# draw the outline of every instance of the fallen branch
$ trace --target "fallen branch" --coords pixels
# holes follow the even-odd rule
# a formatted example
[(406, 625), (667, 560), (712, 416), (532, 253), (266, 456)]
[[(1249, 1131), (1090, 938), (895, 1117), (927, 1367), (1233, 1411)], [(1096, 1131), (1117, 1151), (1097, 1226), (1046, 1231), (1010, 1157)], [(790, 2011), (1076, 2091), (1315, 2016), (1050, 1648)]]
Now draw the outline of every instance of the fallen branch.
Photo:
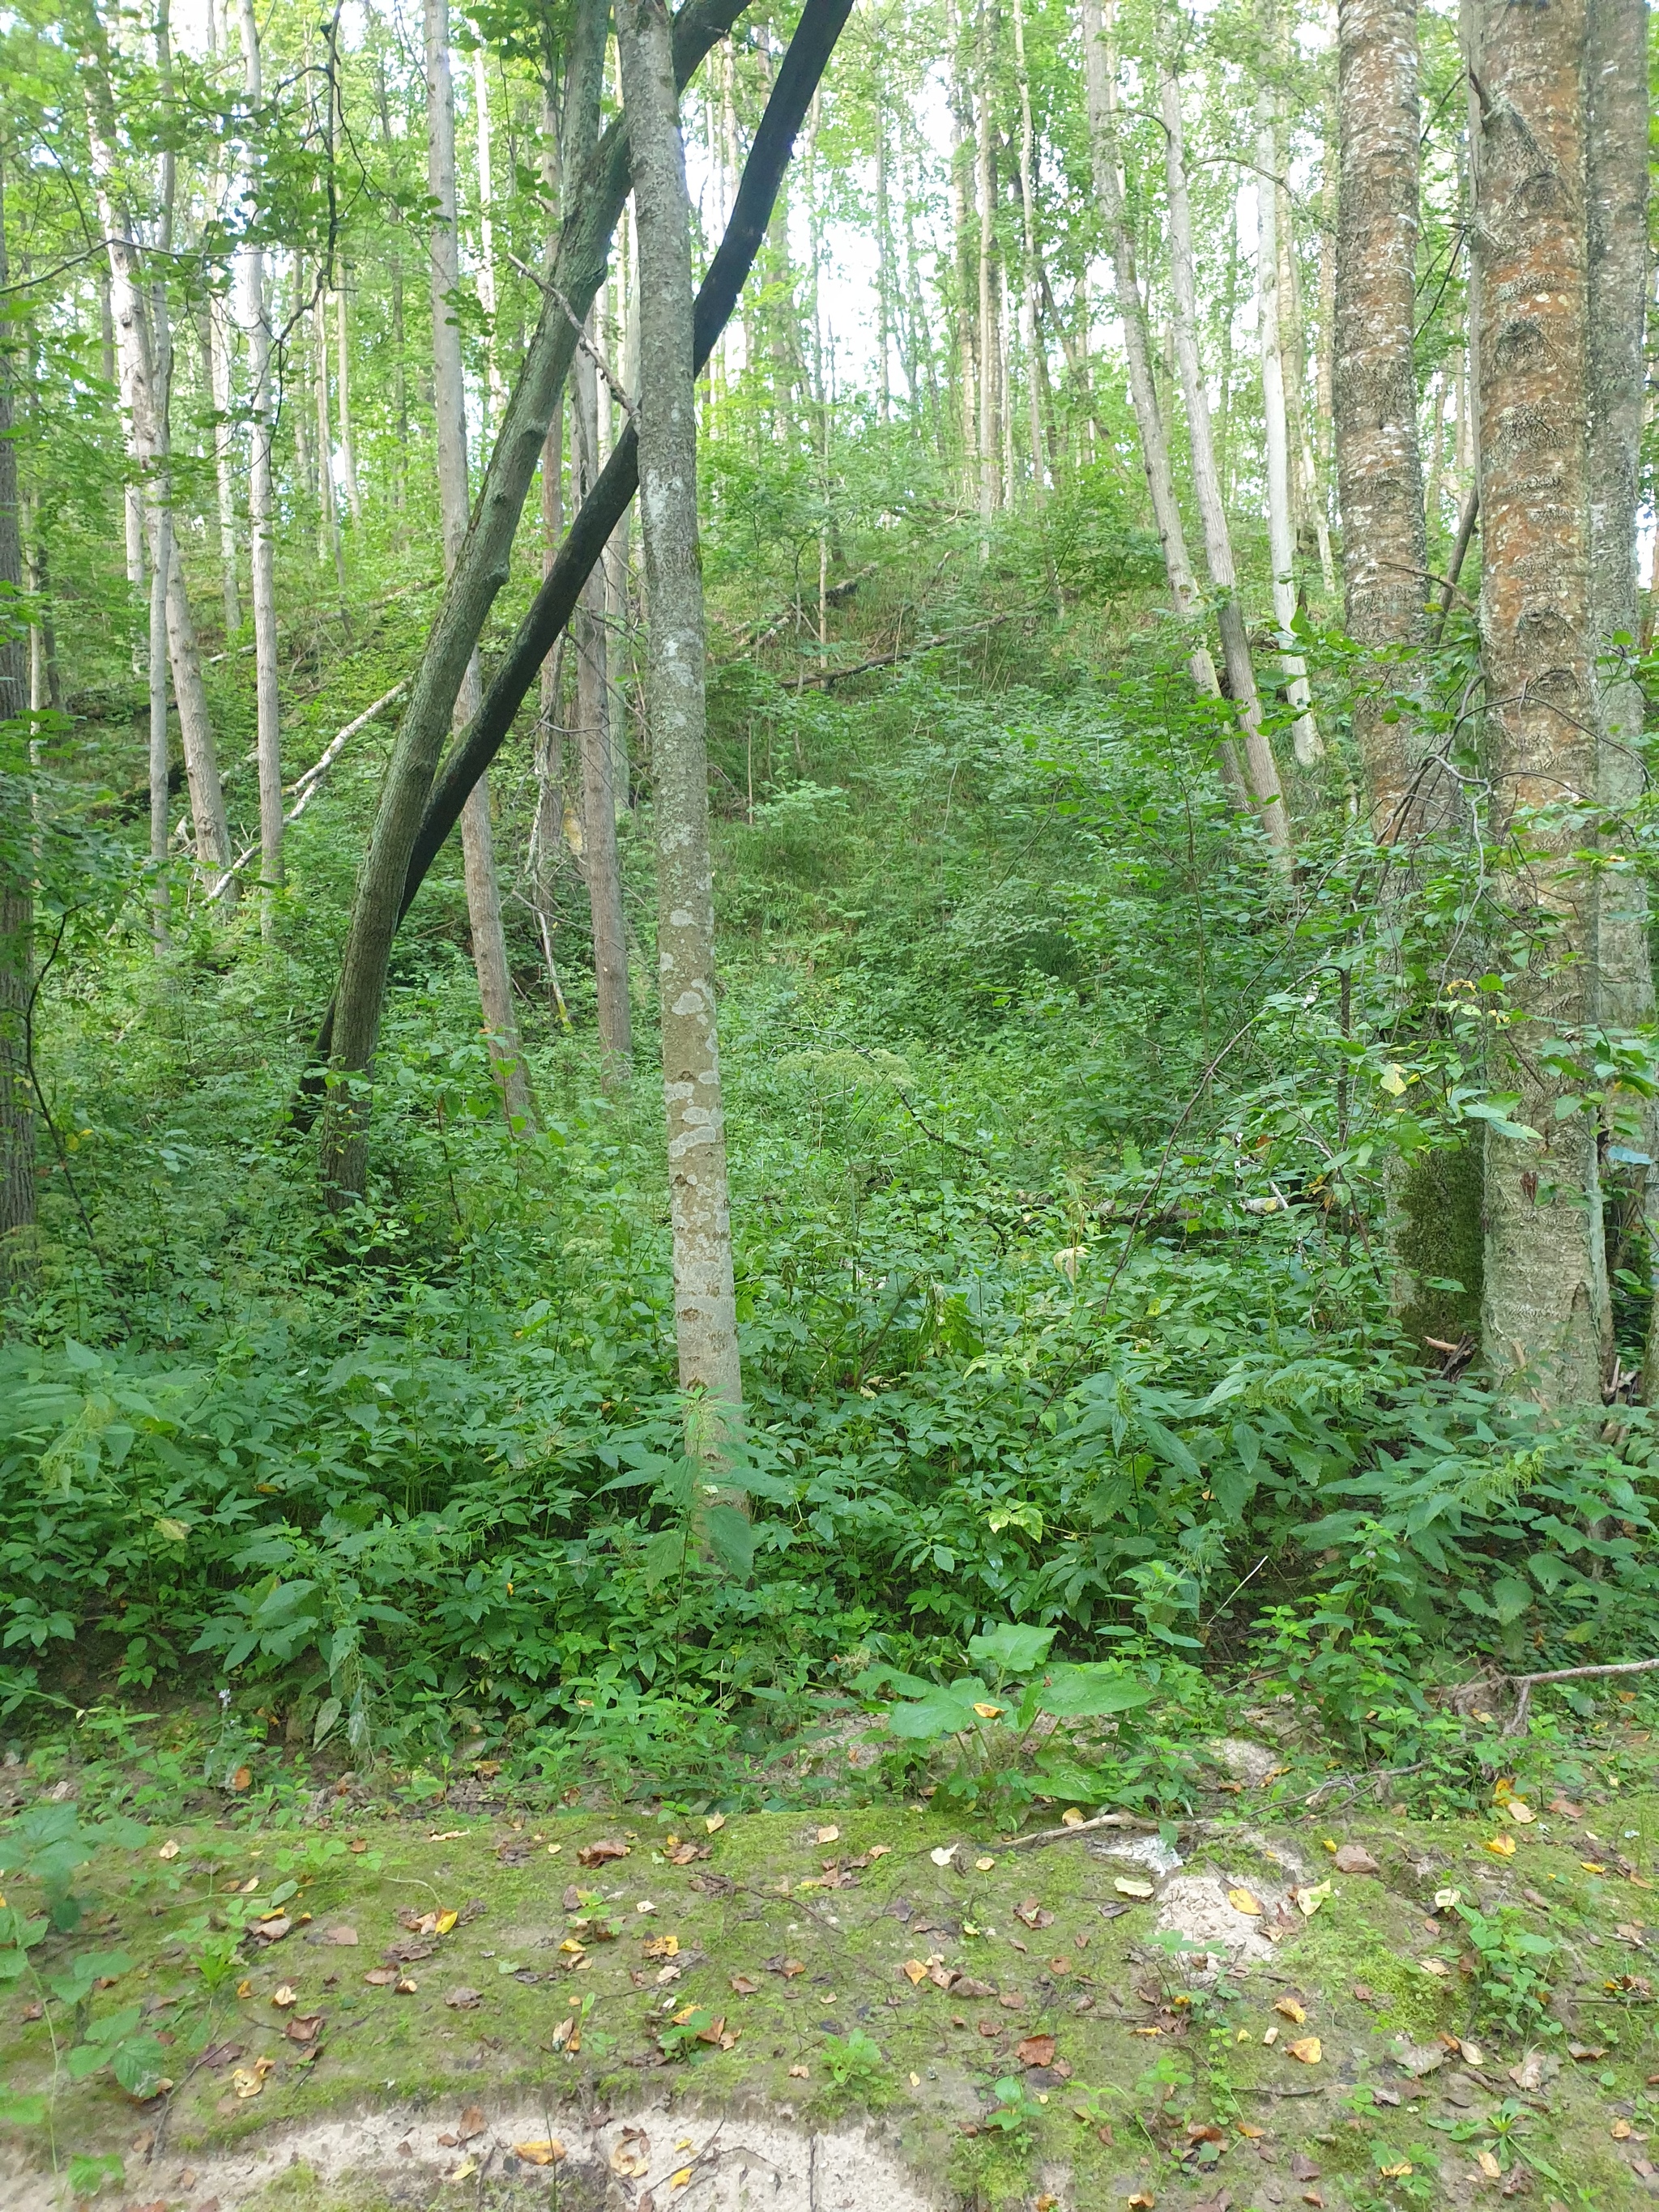
[[(337, 734), (317, 761), (297, 778), (288, 793), (296, 802), (283, 818), (285, 829), (299, 819), (316, 793), (347, 742), (405, 690), (410, 679), (406, 676)], [(257, 842), (247, 846), (220, 878), (210, 896), (217, 898), (257, 851)]]
[(1518, 1692), (1515, 1710), (1502, 1732), (1504, 1738), (1518, 1737), (1525, 1725), (1533, 1688), (1540, 1685), (1570, 1680), (1629, 1675), (1659, 1669), (1659, 1656), (1644, 1660), (1540, 1671), (1524, 1674), (1503, 1674), (1478, 1677), (1449, 1692), (1452, 1701), (1472, 1697), (1490, 1686), (1509, 1686)]
[(1148, 1820), (1123, 1812), (1101, 1814), (1085, 1820), (1001, 1839), (993, 1847), (1000, 1850), (1018, 1850), (1079, 1836), (1105, 1829), (1129, 1829), (1142, 1832), (1158, 1833), (1166, 1826), (1192, 1828), (1204, 1824), (1189, 1818), (1170, 1822)]

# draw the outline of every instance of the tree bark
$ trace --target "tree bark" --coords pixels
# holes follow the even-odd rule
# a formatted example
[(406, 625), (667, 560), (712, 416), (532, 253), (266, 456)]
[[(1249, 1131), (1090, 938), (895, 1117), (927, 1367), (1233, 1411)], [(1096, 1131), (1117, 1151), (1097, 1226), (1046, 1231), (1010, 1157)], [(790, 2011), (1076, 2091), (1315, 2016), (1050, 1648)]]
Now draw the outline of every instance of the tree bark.
[(1292, 740), (1297, 763), (1305, 769), (1316, 766), (1325, 750), (1311, 708), (1305, 660), (1287, 642), (1293, 638), (1297, 605), (1289, 428), (1282, 337), (1277, 172), (1278, 149), (1271, 94), (1264, 94), (1257, 154), (1258, 255), (1258, 325), (1263, 399), (1272, 595), (1287, 696), (1293, 714)]
[(347, 269), (343, 260), (340, 270), (340, 282), (335, 295), (337, 353), (336, 378), (342, 472), (348, 508), (354, 528), (361, 528), (362, 519), (362, 496), (356, 453), (350, 398), (350, 358), (348, 299), (349, 283)]
[(1264, 731), (1212, 445), (1207, 398), (1198, 352), (1196, 285), (1184, 156), (1184, 128), (1177, 77), (1167, 54), (1160, 58), (1160, 109), (1164, 125), (1173, 334), (1187, 418), (1194, 487), (1203, 531), (1229, 690), (1242, 730), (1244, 773), (1250, 796), (1271, 848), (1281, 859), (1289, 855), (1291, 842), (1289, 822), (1271, 743)]
[(492, 137), (488, 82), (488, 58), (482, 41), (473, 48), (472, 60), (480, 254), (477, 283), (478, 299), (485, 318), (488, 412), (483, 430), (487, 443), (493, 426), (503, 419), (506, 395), (501, 376), (495, 323), (497, 300), (495, 261)]
[(681, 1388), (708, 1401), (709, 1415), (699, 1442), (711, 1457), (740, 1420), (742, 1399), (715, 1004), (713, 889), (707, 782), (704, 613), (697, 516), (694, 325), (690, 225), (668, 19), (661, 0), (618, 0), (615, 11), (631, 143), (641, 278), (639, 431), (641, 532), (649, 604), (646, 665), (659, 854), (658, 951), (672, 1231), (677, 1345)]
[[(153, 324), (139, 252), (130, 216), (115, 192), (118, 167), (106, 37), (94, 8), (87, 8), (82, 66), (95, 193), (110, 264), (112, 307), (128, 416), (132, 424), (136, 455), (152, 501), (171, 507), (171, 474), (167, 416), (170, 348), (166, 327), (164, 290), (156, 286), (154, 303), (163, 319)], [(168, 647), (191, 805), (198, 867), (221, 896), (234, 900), (237, 893), (228, 829), (192, 617), (175, 538), (164, 574)], [(165, 39), (165, 14), (159, 34)]]
[[(361, 1194), (366, 1173), (367, 1082), (379, 1030), (388, 957), (417, 832), (465, 673), (495, 598), (508, 577), (512, 543), (574, 347), (571, 319), (585, 317), (604, 271), (609, 241), (629, 186), (626, 124), (619, 120), (608, 130), (586, 169), (572, 220), (564, 224), (538, 324), (514, 387), (474, 514), (431, 633), (392, 753), (358, 881), (331, 1026), (332, 1082), (324, 1118), (319, 1162), (325, 1192)], [(682, 83), (741, 10), (744, 0), (687, 0), (674, 25), (675, 72)]]
[[(1631, 670), (1639, 631), (1637, 525), (1643, 406), (1644, 325), (1647, 276), (1649, 99), (1646, 10), (1643, 0), (1589, 0), (1587, 27), (1587, 278), (1591, 623), (1597, 656), (1600, 787), (1616, 861), (1598, 879), (1597, 963), (1601, 1025), (1614, 1031), (1633, 1031), (1655, 1019), (1655, 989), (1649, 939), (1650, 904), (1644, 879), (1626, 848), (1626, 819), (1644, 790), (1643, 693)], [(1644, 1265), (1659, 1288), (1659, 1106), (1630, 1094), (1616, 1094), (1608, 1114), (1609, 1273), (1614, 1229), (1634, 1245), (1645, 1242)], [(1659, 1297), (1655, 1297), (1643, 1361), (1648, 1402), (1659, 1401)]]
[[(1372, 650), (1415, 646), (1425, 639), (1427, 559), (1413, 356), (1419, 199), (1417, 0), (1339, 0), (1339, 193), (1333, 393), (1346, 623), (1354, 641)], [(1388, 670), (1375, 664), (1359, 685), (1352, 726), (1366, 775), (1370, 822), (1384, 842), (1408, 836), (1425, 826), (1431, 805), (1413, 718), (1394, 712)]]
[[(446, 570), (453, 576), (465, 538), (470, 508), (466, 446), (465, 402), (457, 304), (459, 278), (453, 80), (450, 69), (447, 0), (425, 0), (424, 16), (429, 194), (436, 210), (430, 245), (434, 401), (441, 519)], [(494, 854), (488, 783), (482, 777), (471, 793), (462, 815), (464, 866), (473, 958), (493, 1073), (512, 1131), (516, 1134), (531, 1127), (532, 1109), (527, 1072), (520, 1048)], [(468, 662), (454, 711), (457, 729), (465, 729), (483, 701), (482, 680), (476, 648)]]
[(1483, 107), (1478, 193), (1480, 504), (1484, 550), (1480, 616), (1495, 889), (1508, 930), (1531, 940), (1527, 959), (1508, 959), (1510, 1026), (1495, 1036), (1492, 1071), (1498, 1090), (1518, 1094), (1513, 1117), (1540, 1133), (1528, 1143), (1487, 1132), (1483, 1352), (1493, 1379), (1553, 1407), (1596, 1406), (1611, 1344), (1595, 1116), (1557, 1108), (1576, 1088), (1545, 1057), (1558, 1042), (1577, 1047), (1596, 1020), (1595, 878), (1577, 857), (1599, 796), (1589, 454), (1584, 0), (1518, 11), (1502, 0), (1476, 0), (1474, 75)]
[(219, 303), (210, 299), (204, 303), (202, 325), (213, 417), (216, 484), (219, 526), (223, 616), (227, 642), (240, 626), (240, 610), (234, 481), (234, 438), (230, 422), (232, 396), (231, 354), (227, 333), (221, 329)]
[(994, 139), (995, 88), (994, 68), (998, 18), (997, 0), (977, 0), (977, 91), (975, 150), (977, 223), (978, 410), (977, 440), (981, 561), (989, 558), (989, 530), (1004, 496), (1000, 466), (1002, 393), (1000, 264), (995, 227), (997, 185)]
[(1021, 326), (1027, 381), (1029, 448), (1034, 495), (1040, 500), (1044, 489), (1042, 399), (1037, 313), (1038, 263), (1035, 207), (1035, 138), (1029, 75), (1026, 64), (1022, 0), (1014, 0), (1014, 32), (1018, 85), (1020, 109), (1019, 178), (1021, 193), (1023, 256)]
[[(15, 820), (4, 825), (4, 848), (0, 853), (0, 1281), (13, 1288), (32, 1273), (35, 1215), (34, 1123), (28, 1065), (28, 1007), (33, 982), (33, 904), (28, 837)], [(0, 592), (21, 593), (23, 575), (10, 348), (0, 345)], [(0, 625), (0, 720), (15, 720), (27, 710), (27, 683), (24, 639), (16, 624)], [(8, 273), (4, 233), (3, 177), (0, 175), (0, 302), (5, 299)]]
[[(1169, 587), (1177, 617), (1195, 629), (1202, 621), (1203, 607), (1188, 550), (1154, 374), (1145, 311), (1118, 161), (1115, 65), (1100, 0), (1082, 0), (1085, 76), (1094, 185), (1112, 255), (1131, 398), (1155, 524), (1162, 545)], [(1188, 656), (1191, 679), (1199, 695), (1218, 700), (1222, 695), (1212, 654), (1200, 635)], [(1220, 752), (1221, 773), (1236, 805), (1248, 808), (1250, 801), (1231, 741), (1224, 739)]]
[[(631, 1071), (631, 1012), (617, 828), (607, 646), (607, 581), (602, 563), (585, 582), (573, 633), (576, 662), (575, 720), (582, 793), (582, 862), (589, 902), (603, 1079), (608, 1089), (625, 1083)], [(586, 499), (599, 475), (597, 371), (591, 357), (579, 356), (573, 374), (574, 417), (580, 498)]]
[[(274, 933), (283, 870), (284, 814), (281, 754), (274, 545), (273, 417), (270, 372), (272, 331), (266, 304), (264, 250), (250, 240), (238, 253), (239, 319), (248, 348), (250, 427), (249, 465), (250, 583), (254, 635), (256, 682), (256, 746), (260, 829), (261, 929), (267, 939)], [(250, 112), (257, 113), (263, 103), (261, 51), (255, 0), (238, 0), (246, 94)]]

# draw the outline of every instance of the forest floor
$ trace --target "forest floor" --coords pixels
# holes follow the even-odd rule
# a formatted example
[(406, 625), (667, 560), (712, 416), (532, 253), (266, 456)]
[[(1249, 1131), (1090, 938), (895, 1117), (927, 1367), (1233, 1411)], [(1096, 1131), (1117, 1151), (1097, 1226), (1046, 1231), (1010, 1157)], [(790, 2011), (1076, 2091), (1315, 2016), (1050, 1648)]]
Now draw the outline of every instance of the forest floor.
[[(298, 1826), (250, 1823), (246, 1808), (149, 1830), (136, 1849), (102, 1851), (86, 1871), (87, 1915), (74, 1941), (110, 1947), (109, 2002), (131, 2008), (178, 2061), (173, 2084), (141, 2105), (103, 2073), (69, 2079), (50, 1939), (0, 2009), (0, 2067), (13, 2089), (51, 2094), (51, 2125), (0, 2150), (0, 2205), (26, 2212), (64, 2202), (51, 2159), (110, 2158), (100, 2212), (521, 2203), (633, 2212), (768, 2205), (775, 2212), (942, 2212), (946, 2206), (1072, 2211), (1455, 2204), (1523, 2195), (1543, 2205), (1633, 2205), (1659, 2190), (1659, 2056), (1646, 1952), (1659, 1941), (1659, 1792), (1640, 1771), (1650, 1748), (1601, 1736), (1636, 1784), (1516, 1804), (1501, 1781), (1484, 1818), (1344, 1811), (1338, 1791), (1293, 1817), (1268, 1802), (1270, 1749), (1238, 1741), (1218, 1747), (1240, 1781), (1211, 1794), (1203, 1816), (1151, 1832), (1092, 1826), (1012, 1847), (921, 1803), (672, 1818), (580, 1802), (544, 1813), (485, 1802), (472, 1778), (416, 1817), (350, 1781), (315, 1796)], [(244, 1941), (213, 1954), (212, 1927), (228, 1922)]]

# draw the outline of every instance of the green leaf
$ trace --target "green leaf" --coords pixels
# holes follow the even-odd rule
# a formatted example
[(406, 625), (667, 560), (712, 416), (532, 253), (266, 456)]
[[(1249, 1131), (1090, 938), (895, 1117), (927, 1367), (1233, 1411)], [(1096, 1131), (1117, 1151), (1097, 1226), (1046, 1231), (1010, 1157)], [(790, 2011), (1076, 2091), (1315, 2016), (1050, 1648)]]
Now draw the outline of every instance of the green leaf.
[(125, 2179), (124, 2164), (120, 2155), (113, 2154), (94, 2155), (75, 2154), (68, 2160), (67, 2179), (70, 2196), (76, 2197), (94, 2197), (108, 2181), (121, 2185)]
[(313, 1747), (320, 1747), (337, 1725), (343, 1711), (342, 1699), (331, 1696), (319, 1706), (313, 1729)]
[(44, 2125), (47, 2118), (48, 2100), (43, 2096), (10, 2091), (0, 2087), (0, 2126), (21, 2128)]
[(1150, 1704), (1157, 1693), (1154, 1686), (1124, 1673), (1109, 1662), (1055, 1668), (1048, 1680), (1036, 1689), (1035, 1697), (1040, 1710), (1062, 1718), (1098, 1717), (1128, 1711)]
[(937, 1686), (923, 1698), (894, 1706), (889, 1716), (889, 1726), (896, 1736), (923, 1741), (976, 1728), (980, 1717), (974, 1710), (975, 1702), (991, 1704), (998, 1702), (982, 1682), (969, 1680), (948, 1686)]
[(715, 1557), (729, 1573), (745, 1581), (752, 1572), (756, 1534), (748, 1516), (732, 1504), (718, 1504), (707, 1507), (702, 1516), (703, 1528)]
[(1028, 1674), (1042, 1663), (1057, 1632), (1054, 1628), (1041, 1628), (1027, 1625), (1001, 1624), (988, 1632), (969, 1638), (967, 1648), (969, 1656), (979, 1663), (997, 1667), (1005, 1674)]

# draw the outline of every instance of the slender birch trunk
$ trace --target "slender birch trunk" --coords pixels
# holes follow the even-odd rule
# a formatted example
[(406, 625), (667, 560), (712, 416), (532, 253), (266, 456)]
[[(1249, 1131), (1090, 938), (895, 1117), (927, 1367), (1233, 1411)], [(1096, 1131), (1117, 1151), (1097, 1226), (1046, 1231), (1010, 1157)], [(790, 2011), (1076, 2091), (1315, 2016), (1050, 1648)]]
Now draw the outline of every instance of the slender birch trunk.
[[(572, 635), (576, 661), (575, 729), (581, 778), (582, 865), (588, 890), (603, 1078), (608, 1088), (625, 1083), (631, 1071), (631, 1010), (617, 842), (607, 647), (606, 581), (601, 563), (586, 580)], [(578, 468), (576, 497), (578, 509), (597, 479), (597, 373), (591, 357), (580, 354), (573, 368), (573, 426)]]
[(1289, 437), (1281, 333), (1277, 171), (1278, 146), (1269, 97), (1264, 97), (1257, 149), (1258, 256), (1258, 322), (1264, 416), (1272, 595), (1287, 696), (1293, 714), (1292, 738), (1297, 764), (1312, 769), (1322, 757), (1324, 749), (1312, 708), (1304, 658), (1291, 648), (1297, 609)]
[[(441, 514), (446, 572), (453, 574), (467, 533), (471, 507), (466, 454), (465, 404), (457, 304), (459, 283), (453, 78), (450, 67), (447, 0), (425, 0), (424, 15), (429, 191), (436, 210), (430, 248), (434, 401)], [(532, 1109), (527, 1073), (520, 1048), (494, 856), (488, 778), (481, 775), (461, 813), (464, 868), (475, 969), (493, 1070), (514, 1133), (531, 1127)], [(469, 659), (454, 710), (454, 728), (463, 730), (476, 716), (483, 695), (477, 649)]]
[[(27, 871), (27, 843), (13, 827), (0, 870), (0, 1283), (14, 1287), (33, 1273), (35, 1214), (34, 1116), (28, 1070), (28, 1012), (33, 981), (33, 888)], [(17, 595), (24, 584), (10, 349), (0, 346), (0, 592)], [(15, 624), (0, 626), (0, 720), (15, 720), (27, 704), (24, 641)], [(0, 303), (7, 298), (8, 265), (5, 244), (3, 175), (0, 173)]]
[(647, 590), (647, 694), (655, 783), (659, 854), (659, 960), (673, 1242), (676, 1323), (681, 1387), (710, 1401), (711, 1417), (692, 1441), (711, 1457), (740, 1417), (742, 1397), (716, 1020), (713, 892), (707, 785), (704, 615), (698, 532), (690, 212), (665, 10), (660, 0), (619, 0), (616, 9), (626, 110), (630, 128), (640, 261), (640, 507)]
[[(141, 253), (130, 216), (115, 192), (118, 163), (106, 40), (101, 20), (88, 9), (88, 48), (82, 64), (94, 188), (110, 265), (112, 307), (127, 411), (133, 428), (136, 456), (153, 504), (171, 511), (171, 479), (168, 416), (171, 349), (163, 287), (145, 287)], [(194, 824), (197, 862), (207, 883), (233, 902), (239, 889), (231, 871), (233, 854), (190, 604), (175, 537), (162, 569), (167, 635)], [(167, 54), (167, 14), (164, 7), (157, 25), (158, 51)], [(164, 155), (163, 206), (170, 202), (170, 155)], [(165, 58), (160, 73), (165, 84), (171, 70)]]
[(1018, 168), (1022, 210), (1023, 279), (1021, 307), (1021, 330), (1028, 384), (1028, 434), (1034, 495), (1040, 500), (1043, 491), (1043, 446), (1037, 314), (1038, 263), (1035, 209), (1035, 138), (1030, 83), (1025, 55), (1023, 0), (1014, 0), (1013, 22), (1020, 125)]
[(1230, 534), (1216, 469), (1207, 400), (1198, 351), (1196, 289), (1184, 153), (1184, 129), (1177, 77), (1166, 56), (1160, 59), (1160, 108), (1165, 132), (1166, 186), (1169, 207), (1172, 332), (1188, 422), (1194, 483), (1202, 528), (1228, 685), (1242, 732), (1245, 778), (1270, 845), (1279, 856), (1288, 857), (1291, 843), (1290, 826), (1272, 746), (1261, 726), (1261, 710), (1235, 572)]
[[(1194, 627), (1201, 622), (1203, 607), (1188, 550), (1154, 374), (1146, 319), (1119, 167), (1115, 113), (1115, 65), (1100, 0), (1081, 0), (1085, 76), (1094, 185), (1113, 259), (1131, 398), (1156, 528), (1160, 538), (1170, 592), (1178, 617)], [(1192, 646), (1188, 663), (1194, 689), (1200, 696), (1220, 699), (1221, 689), (1209, 648), (1200, 635)], [(1237, 754), (1230, 740), (1221, 747), (1221, 770), (1236, 805), (1249, 804)], [(1084, 382), (1087, 381), (1068, 348), (1068, 364)]]
[(321, 280), (311, 319), (314, 340), (313, 384), (319, 465), (319, 509), (318, 557), (319, 564), (331, 562), (343, 611), (347, 593), (335, 469), (335, 450), (329, 399), (328, 285)]
[[(1304, 525), (1310, 524), (1315, 535), (1323, 590), (1328, 598), (1335, 593), (1335, 574), (1326, 499), (1305, 405), (1306, 325), (1299, 261), (1291, 221), (1290, 191), (1281, 184), (1277, 189), (1282, 339), (1281, 350), (1285, 358), (1287, 414), (1292, 458), (1299, 456)], [(1278, 158), (1283, 162), (1286, 156), (1280, 129)]]
[(233, 398), (231, 356), (228, 333), (221, 328), (219, 304), (210, 299), (204, 308), (203, 328), (206, 367), (214, 419), (215, 470), (220, 544), (223, 616), (227, 641), (240, 627), (241, 621), (234, 490), (234, 439), (229, 419)]
[(1596, 1120), (1590, 1113), (1556, 1110), (1578, 1086), (1552, 1068), (1542, 1049), (1562, 1039), (1576, 1045), (1596, 1021), (1596, 884), (1578, 857), (1600, 793), (1589, 441), (1589, 292), (1586, 246), (1585, 0), (1517, 12), (1504, 0), (1475, 0), (1474, 71), (1484, 110), (1478, 188), (1482, 656), (1496, 888), (1510, 927), (1533, 935), (1531, 959), (1509, 963), (1510, 1026), (1493, 1039), (1492, 1073), (1498, 1088), (1519, 1095), (1512, 1117), (1540, 1133), (1531, 1143), (1488, 1133), (1485, 1172), (1484, 1357), (1494, 1380), (1551, 1406), (1596, 1407), (1612, 1346)]
[(996, 234), (996, 175), (994, 143), (994, 64), (997, 17), (996, 0), (978, 0), (977, 46), (978, 79), (975, 145), (975, 167), (977, 223), (978, 483), (981, 560), (989, 559), (989, 529), (1004, 498), (1000, 465), (1001, 352), (999, 274)]
[(341, 465), (348, 510), (355, 530), (361, 529), (362, 520), (362, 495), (356, 455), (350, 396), (350, 356), (348, 302), (349, 273), (343, 259), (341, 263), (339, 284), (335, 293), (337, 356), (336, 381)]
[(472, 57), (477, 195), (479, 205), (480, 261), (477, 279), (478, 297), (485, 319), (485, 347), (488, 412), (484, 428), (486, 444), (505, 410), (506, 393), (501, 376), (495, 321), (497, 301), (495, 257), (492, 132), (489, 95), (487, 55), (482, 42), (474, 46)]
[[(1426, 544), (1413, 357), (1419, 171), (1416, 0), (1340, 0), (1339, 13), (1339, 230), (1334, 307), (1334, 410), (1347, 629), (1358, 643), (1373, 650), (1414, 646), (1425, 638)], [(1378, 836), (1389, 842), (1423, 828), (1430, 803), (1413, 720), (1393, 710), (1388, 672), (1377, 665), (1363, 683), (1353, 709), (1353, 732), (1365, 771), (1371, 823)]]
[[(256, 743), (260, 829), (261, 928), (267, 939), (274, 933), (283, 866), (284, 816), (281, 752), (275, 573), (273, 446), (274, 415), (270, 369), (273, 335), (267, 304), (264, 251), (257, 241), (246, 242), (238, 255), (238, 317), (247, 346), (250, 416), (249, 473), (250, 584), (254, 634), (256, 682)], [(245, 94), (251, 114), (257, 116), (263, 102), (262, 60), (255, 0), (238, 0)], [(252, 189), (250, 174), (244, 179), (245, 191)]]

